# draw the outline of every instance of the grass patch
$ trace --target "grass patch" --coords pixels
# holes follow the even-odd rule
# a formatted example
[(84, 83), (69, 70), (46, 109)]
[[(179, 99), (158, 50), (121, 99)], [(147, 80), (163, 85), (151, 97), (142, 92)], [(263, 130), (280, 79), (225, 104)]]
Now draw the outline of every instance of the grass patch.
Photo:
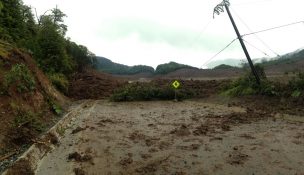
[(47, 101), (49, 105), (51, 111), (58, 116), (63, 114), (63, 110), (61, 106), (56, 102), (54, 102), (56, 101), (50, 98), (49, 97)]
[(25, 109), (23, 109), (16, 104), (12, 102), (10, 105), (13, 110), (15, 114), (15, 118), (14, 120), (13, 127), (18, 128), (26, 126), (27, 127), (36, 131), (40, 132), (44, 131), (45, 127), (45, 125), (40, 121), (39, 120), (39, 116), (31, 111), (29, 111)]
[(56, 132), (61, 136), (63, 136), (65, 133), (66, 129), (64, 127), (60, 126), (59, 126), (56, 128)]
[(54, 74), (48, 75), (49, 78), (53, 85), (61, 92), (65, 94), (67, 94), (69, 85), (69, 83), (65, 75), (64, 74), (56, 73)]
[(7, 57), (10, 52), (10, 51), (12, 48), (13, 47), (9, 44), (1, 40), (0, 41), (0, 56), (3, 57)]
[[(152, 83), (132, 83), (134, 84), (129, 84), (115, 91), (111, 97), (109, 98), (113, 101), (140, 101), (159, 100), (171, 100), (175, 99), (175, 91), (170, 85), (164, 86), (158, 86)], [(176, 91), (178, 100), (190, 98), (194, 96), (194, 92), (181, 88), (177, 90)]]

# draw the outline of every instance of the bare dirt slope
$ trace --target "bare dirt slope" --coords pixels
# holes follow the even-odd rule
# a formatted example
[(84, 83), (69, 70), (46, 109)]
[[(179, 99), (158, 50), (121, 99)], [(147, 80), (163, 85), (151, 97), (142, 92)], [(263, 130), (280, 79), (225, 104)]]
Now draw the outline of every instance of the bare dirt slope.
[(267, 112), (212, 103), (206, 101), (162, 102), (144, 102), (112, 103), (105, 101), (97, 101), (83, 110), (82, 114), (72, 124), (71, 128), (66, 130), (60, 145), (43, 159), (37, 172), (38, 175), (53, 174), (61, 175), (68, 174), (201, 174), (287, 174), (298, 175), (304, 173), (304, 116), (295, 116), (289, 117), (271, 114)]
[(109, 97), (115, 89), (125, 84), (125, 81), (121, 79), (114, 77), (111, 75), (104, 73), (91, 69), (88, 69), (83, 72), (78, 73), (73, 76), (72, 77), (70, 81), (69, 91), (68, 96), (74, 99), (80, 100), (81, 99), (103, 99)]
[[(58, 106), (68, 105), (69, 100), (57, 91), (51, 84), (48, 79), (38, 67), (30, 55), (4, 42), (0, 41), (0, 122), (0, 173), (6, 165), (12, 162), (6, 160), (15, 156), (21, 152), (27, 144), (31, 144), (33, 139), (39, 135), (44, 129), (49, 127), (59, 119), (55, 117), (53, 108), (55, 104)], [(33, 79), (34, 83), (32, 90), (22, 91), (19, 89), (27, 87), (27, 85), (20, 76), (25, 75)], [(28, 71), (18, 72), (23, 65)], [(9, 80), (10, 78), (11, 82), (9, 85), (5, 85), (5, 80)]]

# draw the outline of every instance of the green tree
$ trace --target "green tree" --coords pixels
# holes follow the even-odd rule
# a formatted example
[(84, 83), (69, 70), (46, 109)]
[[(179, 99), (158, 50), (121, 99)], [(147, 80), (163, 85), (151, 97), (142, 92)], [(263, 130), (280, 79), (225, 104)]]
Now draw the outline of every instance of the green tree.
[(69, 56), (72, 57), (76, 64), (78, 72), (79, 71), (83, 71), (84, 68), (88, 66), (92, 66), (95, 64), (96, 60), (96, 58), (94, 54), (87, 49), (88, 48), (82, 45), (77, 45), (76, 43), (69, 40), (66, 40), (66, 49)]
[(72, 72), (73, 70), (73, 62), (69, 56), (68, 58), (68, 56), (65, 49), (65, 41), (64, 36), (60, 33), (58, 31), (59, 27), (54, 22), (52, 16), (45, 16), (41, 18), (41, 22), (39, 31), (38, 36), (38, 43), (40, 47), (40, 52), (38, 56), (37, 60), (40, 66), (45, 72), (50, 73), (61, 73), (68, 74)]
[(34, 39), (37, 33), (36, 25), (30, 7), (24, 5), (22, 1), (18, 0), (9, 0), (11, 1), (4, 0), (0, 0), (0, 35), (0, 39), (5, 40), (12, 43), (16, 43), (19, 47), (27, 48), (28, 49), (33, 50), (35, 44), (35, 39)]

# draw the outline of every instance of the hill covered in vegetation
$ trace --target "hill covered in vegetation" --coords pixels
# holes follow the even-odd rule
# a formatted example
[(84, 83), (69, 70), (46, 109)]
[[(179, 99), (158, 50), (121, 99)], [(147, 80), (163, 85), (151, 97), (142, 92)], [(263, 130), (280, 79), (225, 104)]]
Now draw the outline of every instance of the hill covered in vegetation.
[(97, 60), (96, 69), (100, 71), (112, 74), (121, 75), (131, 75), (143, 73), (158, 74), (167, 74), (171, 72), (173, 72), (177, 70), (186, 68), (193, 69), (199, 69), (188, 65), (180, 64), (175, 62), (171, 62), (163, 64), (158, 65), (155, 71), (153, 67), (144, 65), (129, 66), (113, 62), (109, 59), (102, 57), (96, 57)]
[(95, 63), (95, 55), (91, 52), (85, 46), (77, 44), (66, 37), (67, 27), (64, 22), (66, 16), (60, 9), (56, 8), (51, 9), (43, 15), (34, 17), (31, 7), (24, 4), (22, 0), (8, 0), (10, 1), (0, 0), (0, 40), (11, 44), (31, 54), (38, 66), (49, 78), (52, 82), (61, 92), (65, 93), (68, 91), (69, 77), (76, 72), (80, 72), (87, 67), (92, 67)]
[(283, 64), (289, 64), (302, 60), (304, 60), (304, 49), (301, 49), (294, 52), (290, 53), (289, 53), (273, 59), (269, 60), (270, 61), (265, 60), (260, 63), (264, 66), (267, 66)]
[(96, 57), (97, 61), (96, 68), (97, 69), (104, 72), (112, 74), (125, 75), (131, 75), (141, 73), (154, 73), (154, 68), (152, 67), (143, 65), (129, 66), (117, 63), (112, 62), (111, 60), (103, 57)]
[(220, 64), (222, 65), (219, 65), (213, 68), (214, 70), (223, 69), (232, 69), (236, 67), (224, 64)]
[(173, 72), (177, 70), (186, 68), (193, 69), (199, 69), (188, 65), (181, 64), (174, 62), (168, 62), (170, 63), (161, 64), (157, 66), (155, 73), (158, 74), (167, 74), (171, 72)]

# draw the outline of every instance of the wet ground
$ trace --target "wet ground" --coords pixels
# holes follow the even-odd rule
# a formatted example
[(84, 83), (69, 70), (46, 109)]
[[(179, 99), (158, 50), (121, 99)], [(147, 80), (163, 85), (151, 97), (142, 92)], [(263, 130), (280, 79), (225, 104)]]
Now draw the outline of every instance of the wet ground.
[(269, 114), (267, 112), (216, 104), (201, 100), (197, 101), (170, 102), (170, 101), (113, 103), (105, 101), (95, 101), (85, 108), (78, 118), (74, 119), (70, 128), (66, 130), (58, 146), (42, 160), (37, 171), (39, 175), (55, 174), (59, 175), (74, 174), (94, 174), (98, 175), (125, 174), (170, 174), (174, 175), (195, 174), (270, 174), (299, 175), (304, 174), (304, 116), (289, 116)]

